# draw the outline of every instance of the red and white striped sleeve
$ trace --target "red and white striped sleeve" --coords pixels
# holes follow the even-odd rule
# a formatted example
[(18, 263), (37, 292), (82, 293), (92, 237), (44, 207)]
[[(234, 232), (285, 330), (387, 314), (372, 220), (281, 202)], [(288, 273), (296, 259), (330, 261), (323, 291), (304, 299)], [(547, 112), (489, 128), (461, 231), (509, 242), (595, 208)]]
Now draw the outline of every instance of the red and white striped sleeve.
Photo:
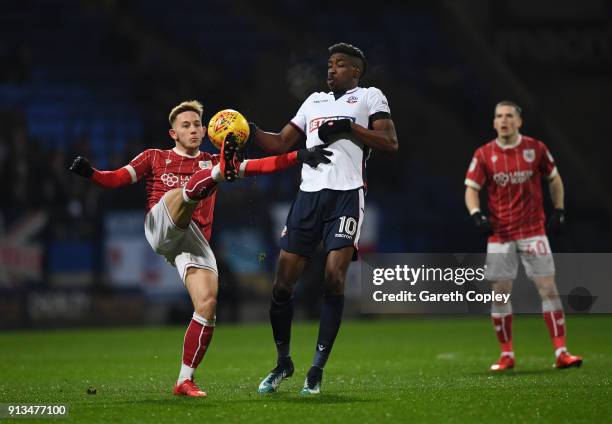
[(554, 178), (558, 173), (558, 171), (554, 159), (551, 154), (546, 145), (542, 142), (538, 142), (538, 147), (540, 151), (540, 160), (539, 167), (540, 171), (546, 178), (550, 180)]
[(469, 166), (464, 183), (467, 186), (479, 190), (485, 185), (487, 179), (485, 162), (481, 147), (475, 153)]
[(149, 149), (141, 153), (132, 160), (129, 164), (124, 167), (129, 172), (131, 179), (131, 183), (135, 183), (145, 176), (151, 172), (152, 168), (153, 150)]

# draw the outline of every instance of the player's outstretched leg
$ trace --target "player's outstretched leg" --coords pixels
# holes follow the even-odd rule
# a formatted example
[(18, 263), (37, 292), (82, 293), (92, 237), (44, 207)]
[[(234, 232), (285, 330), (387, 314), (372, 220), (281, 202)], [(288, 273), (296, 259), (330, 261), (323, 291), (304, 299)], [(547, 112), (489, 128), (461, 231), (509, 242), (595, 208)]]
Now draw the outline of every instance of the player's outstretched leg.
[(290, 356), (290, 345), (291, 327), (293, 316), (293, 288), (304, 267), (306, 258), (281, 250), (279, 257), (269, 313), (277, 355), (276, 367), (259, 383), (258, 392), (263, 394), (275, 392), (283, 380), (292, 376), (294, 372), (294, 366)]
[(324, 289), (324, 295), (321, 309), (319, 330), (313, 363), (307, 374), (303, 387), (300, 394), (305, 395), (315, 395), (320, 393), (324, 368), (328, 360), (341, 324), (344, 304), (344, 284), (348, 268), (355, 249), (351, 246), (331, 251), (328, 255), (326, 263)]
[(221, 147), (221, 151), (219, 157), (219, 164), (211, 169), (203, 169), (194, 173), (184, 187), (182, 193), (184, 202), (192, 204), (198, 202), (212, 193), (218, 182), (223, 181), (231, 182), (237, 178), (240, 162), (237, 157), (238, 155), (238, 145), (236, 140), (232, 133), (229, 133)]
[(558, 369), (563, 369), (573, 367), (581, 367), (583, 360), (582, 356), (573, 355), (569, 353), (566, 347), (566, 326), (563, 308), (553, 277), (538, 277), (533, 279), (542, 299), (542, 313), (550, 335), (555, 352), (556, 359), (553, 366)]
[[(512, 321), (513, 319), (511, 303), (493, 302), (491, 308), (491, 319), (500, 345), (501, 353), (500, 357), (495, 363), (490, 366), (490, 371), (498, 372), (513, 369), (515, 364), (512, 337)], [(492, 283), (492, 288), (495, 293), (509, 294), (512, 290), (512, 281), (498, 281)]]

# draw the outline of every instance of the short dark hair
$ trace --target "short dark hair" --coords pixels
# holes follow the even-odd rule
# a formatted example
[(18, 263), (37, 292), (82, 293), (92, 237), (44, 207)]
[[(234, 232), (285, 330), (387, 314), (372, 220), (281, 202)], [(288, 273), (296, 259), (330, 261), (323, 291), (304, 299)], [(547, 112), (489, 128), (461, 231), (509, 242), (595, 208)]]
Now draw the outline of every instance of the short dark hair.
[(350, 44), (341, 42), (333, 45), (328, 48), (329, 55), (336, 53), (342, 53), (355, 58), (360, 59), (361, 63), (361, 78), (365, 75), (367, 64), (365, 56), (362, 50), (357, 47)]
[(521, 117), (522, 113), (522, 108), (516, 103), (512, 101), (508, 100), (502, 100), (496, 104), (494, 111), (494, 115), (496, 110), (499, 106), (509, 106), (514, 107), (519, 117)]

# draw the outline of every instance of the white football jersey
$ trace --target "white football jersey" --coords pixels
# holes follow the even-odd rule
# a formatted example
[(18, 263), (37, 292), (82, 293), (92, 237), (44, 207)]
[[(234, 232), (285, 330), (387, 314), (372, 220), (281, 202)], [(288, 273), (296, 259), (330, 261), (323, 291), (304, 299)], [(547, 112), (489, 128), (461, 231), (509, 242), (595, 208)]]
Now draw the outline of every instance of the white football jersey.
[[(336, 100), (332, 92), (327, 93), (315, 92), (306, 99), (291, 122), (296, 127), (306, 135), (306, 144), (308, 148), (323, 144), (318, 135), (318, 129), (324, 121), (349, 118), (358, 125), (368, 128), (370, 116), (378, 112), (390, 113), (387, 99), (379, 89), (372, 87), (366, 88), (358, 87), (348, 91)], [(344, 190), (351, 190), (364, 186), (364, 178), (365, 164), (370, 149), (350, 133), (347, 138), (340, 138), (325, 148), (333, 152), (330, 164), (320, 164), (315, 170), (305, 163), (302, 167), (302, 180), (300, 190), (308, 192), (319, 191), (323, 189)]]

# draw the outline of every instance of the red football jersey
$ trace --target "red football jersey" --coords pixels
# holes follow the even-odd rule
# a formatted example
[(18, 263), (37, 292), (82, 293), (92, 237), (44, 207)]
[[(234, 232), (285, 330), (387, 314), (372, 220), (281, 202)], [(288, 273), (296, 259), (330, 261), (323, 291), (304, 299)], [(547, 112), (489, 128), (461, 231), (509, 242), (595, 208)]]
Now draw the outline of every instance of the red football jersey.
[(544, 143), (533, 138), (521, 135), (513, 146), (503, 146), (495, 139), (477, 149), (467, 172), (465, 184), (478, 190), (487, 184), (488, 204), (493, 235), (489, 238), (489, 242), (503, 242), (522, 239), (545, 234), (545, 216), (543, 206), (542, 177), (551, 178), (558, 174), (554, 160)]
[[(146, 181), (147, 204), (146, 208), (147, 212), (156, 204), (167, 191), (184, 186), (193, 174), (200, 169), (210, 169), (219, 162), (219, 155), (212, 155), (206, 152), (200, 152), (196, 156), (192, 157), (177, 153), (174, 149), (168, 150), (148, 149), (137, 156), (125, 167), (130, 174), (133, 183), (144, 177)], [(216, 197), (216, 186), (210, 195), (200, 201), (193, 214), (192, 218), (199, 228), (206, 239), (210, 240), (212, 226), (214, 206)]]

